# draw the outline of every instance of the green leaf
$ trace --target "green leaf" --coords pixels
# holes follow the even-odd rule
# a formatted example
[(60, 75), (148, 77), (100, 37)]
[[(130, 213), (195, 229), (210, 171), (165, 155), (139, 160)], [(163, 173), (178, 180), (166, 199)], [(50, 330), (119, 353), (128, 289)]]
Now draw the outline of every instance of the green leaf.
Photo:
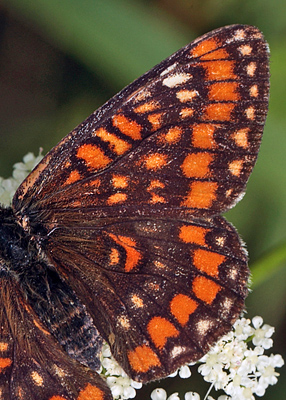
[(112, 84), (121, 87), (137, 77), (154, 65), (191, 40), (190, 35), (183, 31), (182, 25), (166, 15), (161, 9), (158, 17), (152, 8), (139, 2), (128, 0), (81, 0), (5, 0), (4, 4), (21, 18), (35, 26), (42, 35), (63, 51), (73, 56)]
[(265, 282), (281, 268), (286, 265), (286, 243), (282, 243), (282, 244), (278, 246), (274, 249), (270, 251), (254, 263), (253, 263), (251, 267), (252, 277), (252, 284), (251, 286), (253, 289), (259, 285)]

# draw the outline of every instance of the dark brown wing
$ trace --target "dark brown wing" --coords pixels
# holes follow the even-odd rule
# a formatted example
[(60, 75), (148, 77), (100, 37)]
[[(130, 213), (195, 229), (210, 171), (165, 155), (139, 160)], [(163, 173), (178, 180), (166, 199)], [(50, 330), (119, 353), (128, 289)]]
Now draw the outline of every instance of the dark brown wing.
[(20, 289), (2, 269), (1, 274), (0, 299), (1, 304), (0, 317), (0, 388), (1, 398), (7, 400), (18, 400), (22, 399), (33, 400), (48, 400), (55, 399), (76, 400), (83, 399), (112, 400), (111, 392), (106, 384), (97, 373), (72, 360), (55, 341), (51, 335), (43, 326), (33, 311), (27, 304)]
[(238, 234), (222, 217), (206, 220), (195, 220), (191, 223), (185, 220), (148, 219), (118, 220), (95, 229), (89, 228), (83, 229), (72, 228), (54, 230), (46, 250), (59, 271), (87, 307), (99, 331), (110, 345), (114, 356), (132, 378), (142, 381), (154, 380), (168, 375), (187, 362), (194, 361), (202, 357), (219, 337), (228, 332), (243, 308), (247, 290), (248, 271), (246, 254), (242, 247)]

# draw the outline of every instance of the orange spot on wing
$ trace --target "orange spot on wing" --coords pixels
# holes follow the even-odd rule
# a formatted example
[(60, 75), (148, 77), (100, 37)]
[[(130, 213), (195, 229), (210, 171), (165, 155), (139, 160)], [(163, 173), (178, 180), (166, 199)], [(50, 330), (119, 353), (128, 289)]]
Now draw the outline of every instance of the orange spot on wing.
[(228, 52), (224, 49), (221, 48), (221, 49), (216, 50), (210, 53), (203, 55), (202, 54), (201, 60), (214, 60), (225, 59), (229, 58), (229, 56)]
[(128, 185), (128, 178), (126, 176), (122, 175), (113, 175), (112, 179), (112, 183), (115, 188), (126, 188)]
[(170, 304), (170, 306), (171, 312), (178, 321), (180, 324), (184, 326), (188, 321), (189, 320), (189, 316), (195, 311), (199, 304), (188, 296), (181, 294), (177, 294), (172, 300)]
[(123, 193), (116, 193), (112, 195), (107, 199), (107, 204), (111, 205), (114, 204), (125, 202), (127, 199), (127, 194)]
[(194, 251), (193, 256), (193, 263), (196, 268), (201, 271), (211, 276), (218, 277), (219, 273), (219, 266), (224, 262), (225, 258), (226, 257), (217, 253), (206, 250), (200, 249), (198, 249)]
[(155, 170), (155, 171), (161, 168), (166, 165), (167, 161), (167, 157), (165, 154), (155, 153), (148, 156), (146, 156), (144, 160), (146, 168), (149, 170)]
[(197, 244), (201, 246), (206, 246), (205, 240), (205, 236), (208, 231), (209, 233), (209, 230), (199, 226), (188, 225), (184, 225), (180, 227), (179, 239), (186, 243), (192, 243)]
[(235, 106), (235, 104), (231, 103), (212, 103), (214, 104), (209, 104), (205, 109), (204, 115), (204, 119), (208, 120), (217, 121), (231, 121), (231, 114)]
[(161, 127), (162, 123), (162, 113), (155, 113), (157, 114), (152, 114), (148, 115), (148, 120), (152, 125), (152, 129), (155, 130), (159, 129)]
[(203, 124), (198, 124), (193, 126), (192, 139), (192, 143), (194, 147), (196, 147), (204, 149), (208, 149), (215, 148), (215, 142), (213, 136), (214, 133), (217, 126), (210, 124), (205, 124), (201, 123)]
[(141, 253), (135, 248), (137, 244), (136, 245), (136, 241), (129, 237), (125, 236), (121, 236), (121, 235), (117, 236), (113, 234), (109, 233), (109, 236), (118, 244), (123, 247), (126, 253), (125, 270), (126, 272), (130, 272), (131, 270), (137, 266), (142, 257)]
[(110, 260), (110, 264), (114, 265), (118, 264), (118, 263), (120, 259), (118, 250), (114, 248), (112, 248), (110, 252), (110, 257), (109, 255)]
[(180, 140), (182, 133), (182, 129), (178, 127), (174, 127), (169, 129), (165, 136), (165, 140), (170, 144), (172, 144), (178, 142)]
[(109, 143), (109, 146), (112, 151), (118, 155), (122, 155), (132, 148), (131, 144), (122, 139), (118, 138), (115, 134), (109, 133), (106, 129), (102, 128), (99, 128), (96, 132), (95, 130), (96, 135), (104, 141)]
[(104, 154), (103, 150), (96, 146), (91, 144), (84, 144), (78, 148), (77, 153), (77, 157), (83, 159), (89, 168), (100, 169), (106, 167), (111, 161), (111, 159)]
[(207, 208), (211, 207), (212, 203), (216, 198), (216, 191), (218, 186), (216, 182), (204, 182), (196, 181), (191, 184), (191, 189), (185, 199), (182, 203), (182, 206), (193, 208)]
[(154, 101), (150, 101), (150, 102), (145, 103), (138, 106), (134, 109), (134, 112), (139, 113), (145, 113), (150, 112), (156, 109), (160, 108), (160, 104), (159, 103)]
[(134, 140), (138, 140), (142, 139), (141, 134), (142, 126), (135, 121), (128, 118), (121, 114), (118, 114), (113, 117), (113, 125), (116, 127), (125, 135), (132, 138)]
[(221, 287), (213, 281), (202, 276), (200, 276), (195, 278), (192, 285), (192, 289), (197, 298), (201, 299), (203, 301), (208, 304), (211, 304), (214, 300), (217, 294), (221, 289)]
[(141, 346), (137, 346), (134, 351), (129, 351), (128, 354), (128, 359), (131, 366), (134, 371), (139, 372), (146, 372), (152, 367), (160, 366), (161, 364), (159, 359), (155, 352), (149, 347), (147, 345), (143, 345)]
[(208, 97), (210, 101), (236, 101), (240, 99), (239, 93), (237, 91), (238, 87), (238, 83), (234, 82), (217, 82), (209, 86), (209, 93)]
[(217, 81), (221, 80), (236, 79), (237, 77), (234, 73), (234, 68), (235, 62), (233, 61), (226, 60), (222, 60), (220, 61), (213, 61), (207, 62), (202, 64), (206, 71), (206, 79), (209, 80), (213, 80)]
[(155, 179), (150, 182), (150, 184), (147, 189), (148, 191), (153, 190), (157, 188), (164, 188), (165, 186), (165, 184), (164, 183), (160, 181)]
[(152, 196), (151, 201), (150, 199), (151, 204), (161, 203), (165, 203), (167, 201), (164, 199), (165, 198), (156, 194), (152, 193), (151, 196)]
[(193, 116), (194, 110), (191, 108), (184, 108), (180, 111), (180, 115), (183, 119), (186, 118)]
[(187, 155), (183, 162), (181, 166), (183, 173), (187, 178), (203, 178), (209, 176), (210, 176), (210, 172), (209, 165), (213, 160), (213, 155), (209, 153), (205, 152), (201, 152), (197, 153), (194, 153)]
[(80, 180), (81, 177), (78, 171), (77, 170), (73, 170), (73, 172), (72, 170), (69, 176), (66, 180), (64, 184), (64, 185), (68, 185), (73, 183), (79, 180)]
[(179, 334), (179, 332), (171, 322), (164, 318), (160, 317), (153, 317), (148, 324), (147, 329), (150, 336), (156, 347), (162, 349), (165, 345), (169, 337), (177, 337)]
[(217, 39), (213, 38), (209, 38), (211, 39), (204, 40), (199, 43), (198, 44), (196, 47), (191, 50), (191, 55), (194, 57), (198, 57), (203, 56), (211, 51), (216, 50), (220, 43)]
[(9, 367), (12, 363), (12, 360), (9, 358), (0, 358), (0, 374), (5, 368)]
[(103, 400), (105, 396), (103, 391), (97, 387), (92, 385), (89, 382), (84, 389), (80, 391), (79, 396), (78, 394), (77, 400)]

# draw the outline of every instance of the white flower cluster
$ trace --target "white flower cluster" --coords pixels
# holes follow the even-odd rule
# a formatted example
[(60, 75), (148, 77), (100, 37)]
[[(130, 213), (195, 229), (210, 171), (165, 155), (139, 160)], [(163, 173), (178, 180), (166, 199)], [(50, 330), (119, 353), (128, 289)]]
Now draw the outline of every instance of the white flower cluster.
[(39, 162), (42, 158), (41, 149), (38, 156), (36, 156), (32, 153), (27, 153), (23, 158), (23, 162), (16, 163), (13, 167), (13, 174), (11, 178), (7, 179), (0, 177), (0, 205), (10, 205), (15, 192), (18, 187), (26, 177)]

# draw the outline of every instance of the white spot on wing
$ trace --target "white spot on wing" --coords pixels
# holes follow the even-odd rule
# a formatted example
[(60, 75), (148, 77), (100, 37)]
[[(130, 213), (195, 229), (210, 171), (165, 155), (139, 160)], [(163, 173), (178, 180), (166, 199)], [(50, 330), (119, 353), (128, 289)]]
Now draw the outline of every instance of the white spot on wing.
[(31, 373), (31, 377), (33, 381), (36, 386), (43, 386), (44, 381), (42, 376), (36, 371), (32, 371)]
[(217, 236), (215, 240), (217, 245), (221, 247), (223, 247), (225, 243), (225, 238), (222, 236)]
[(228, 318), (232, 308), (233, 304), (233, 300), (229, 298), (226, 298), (223, 303), (222, 302), (220, 309), (221, 307), (221, 316), (223, 319), (227, 319)]
[(243, 45), (238, 48), (238, 49), (240, 53), (244, 56), (250, 55), (252, 51), (252, 47), (248, 45)]
[(197, 330), (199, 334), (200, 335), (202, 336), (206, 334), (211, 327), (212, 326), (212, 322), (207, 320), (203, 320), (203, 319), (199, 321), (198, 321), (196, 325)]
[(247, 74), (251, 77), (253, 77), (255, 73), (257, 67), (255, 62), (251, 62), (251, 63), (247, 65), (246, 70)]
[(165, 78), (162, 83), (165, 86), (172, 88), (185, 83), (192, 77), (190, 74), (184, 73), (179, 73), (175, 74)]
[(125, 329), (129, 329), (130, 327), (130, 323), (129, 319), (125, 316), (122, 316), (118, 318), (118, 321), (121, 326)]
[(238, 274), (238, 270), (234, 267), (230, 267), (227, 271), (227, 276), (228, 274), (229, 279), (235, 280), (236, 279)]
[(245, 37), (245, 31), (241, 29), (238, 29), (231, 38), (227, 39), (226, 42), (227, 43), (231, 43), (235, 41), (240, 41), (244, 39)]
[(252, 106), (249, 107), (245, 110), (246, 116), (248, 119), (253, 120), (254, 120), (255, 114), (255, 108)]
[(253, 85), (250, 89), (250, 90), (249, 92), (251, 97), (257, 97), (259, 93), (258, 91), (258, 87), (257, 85)]
[(194, 97), (198, 96), (198, 91), (194, 90), (188, 90), (184, 89), (186, 90), (181, 90), (176, 93), (176, 97), (181, 101), (179, 102), (187, 102), (192, 101)]
[(181, 346), (175, 346), (171, 351), (171, 357), (173, 358), (178, 357), (178, 356), (186, 351), (186, 348)]
[(245, 31), (241, 29), (237, 30), (233, 36), (233, 39), (239, 41), (239, 40), (243, 40), (245, 37)]

